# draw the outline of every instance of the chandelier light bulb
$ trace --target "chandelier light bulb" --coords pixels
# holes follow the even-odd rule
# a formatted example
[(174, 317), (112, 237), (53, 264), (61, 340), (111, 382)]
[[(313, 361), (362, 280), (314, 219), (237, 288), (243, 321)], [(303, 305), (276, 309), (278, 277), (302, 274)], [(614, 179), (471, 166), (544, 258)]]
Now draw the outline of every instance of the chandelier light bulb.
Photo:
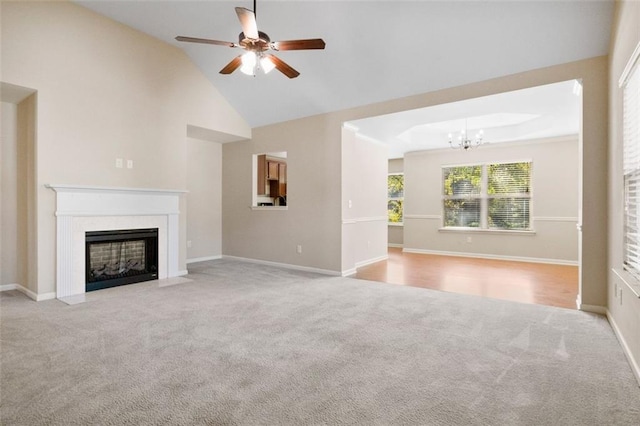
[[(483, 130), (479, 130), (475, 135), (473, 139), (468, 138), (467, 134), (468, 132), (465, 124), (465, 128), (461, 130), (457, 137), (457, 141), (454, 142), (452, 133), (448, 133), (448, 141), (451, 148), (456, 149), (460, 149), (467, 150), (479, 146), (483, 143)], [(465, 122), (466, 125), (466, 119)]]

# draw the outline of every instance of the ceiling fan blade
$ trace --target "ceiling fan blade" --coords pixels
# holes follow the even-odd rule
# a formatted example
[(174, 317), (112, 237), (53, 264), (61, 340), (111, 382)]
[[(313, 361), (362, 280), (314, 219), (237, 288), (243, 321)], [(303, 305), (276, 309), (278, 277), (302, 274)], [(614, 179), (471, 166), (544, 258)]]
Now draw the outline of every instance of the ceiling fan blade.
[(259, 37), (255, 16), (254, 12), (248, 9), (241, 7), (236, 7), (235, 9), (242, 27), (243, 32), (245, 36), (250, 39), (258, 39)]
[(187, 42), (207, 44), (220, 45), (230, 47), (238, 47), (235, 43), (223, 41), (207, 39), (190, 37), (182, 36), (177, 36), (175, 39), (182, 42)]
[(294, 40), (280, 41), (272, 43), (272, 48), (279, 51), (292, 50), (325, 49), (325, 44), (324, 40), (320, 39), (301, 39), (299, 40)]
[(236, 70), (241, 64), (242, 63), (241, 58), (241, 56), (238, 56), (235, 58), (224, 67), (219, 73), (224, 74), (230, 74)]
[(295, 78), (301, 74), (282, 60), (275, 56), (270, 54), (265, 56), (271, 60), (277, 69), (288, 77), (291, 78)]

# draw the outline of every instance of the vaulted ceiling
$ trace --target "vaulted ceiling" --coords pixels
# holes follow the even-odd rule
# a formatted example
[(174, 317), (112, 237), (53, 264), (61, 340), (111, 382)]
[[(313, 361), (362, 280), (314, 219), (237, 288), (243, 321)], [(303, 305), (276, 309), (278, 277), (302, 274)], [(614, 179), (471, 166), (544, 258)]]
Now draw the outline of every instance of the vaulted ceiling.
[(227, 47), (176, 42), (174, 38), (179, 35), (237, 42), (240, 27), (234, 6), (253, 8), (253, 3), (247, 0), (227, 1), (85, 1), (77, 3), (183, 49), (214, 85), (253, 127), (354, 107), (461, 85), (524, 71), (608, 54), (614, 0), (578, 0), (556, 1), (522, 0), (494, 1), (257, 1), (257, 26), (274, 40), (324, 38), (326, 50), (276, 52), (278, 56), (302, 74), (297, 78), (289, 79), (276, 71), (251, 77), (237, 71), (230, 75), (219, 74), (219, 70), (241, 52)]

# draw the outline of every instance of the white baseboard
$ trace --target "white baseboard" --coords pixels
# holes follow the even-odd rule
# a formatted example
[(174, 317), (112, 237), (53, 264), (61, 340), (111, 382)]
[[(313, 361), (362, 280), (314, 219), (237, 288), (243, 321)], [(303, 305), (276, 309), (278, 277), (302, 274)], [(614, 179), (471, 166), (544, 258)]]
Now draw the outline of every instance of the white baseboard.
[(388, 243), (388, 247), (397, 248), (403, 248), (403, 244)]
[(56, 293), (54, 292), (38, 294), (34, 292), (19, 284), (8, 284), (0, 286), (0, 291), (4, 291), (17, 290), (21, 292), (33, 300), (38, 301), (48, 300), (56, 298)]
[(477, 258), (495, 260), (502, 260), (523, 262), (548, 264), (572, 266), (578, 266), (578, 262), (576, 261), (556, 259), (536, 258), (529, 257), (511, 256), (473, 253), (441, 251), (433, 250), (403, 248), (403, 252), (412, 253), (437, 255), (461, 257)]
[(176, 277), (185, 276), (183, 275), (188, 275), (188, 270), (180, 270), (182, 271), (178, 271)]
[(203, 257), (188, 259), (186, 260), (186, 264), (213, 260), (217, 260), (222, 258), (222, 255), (214, 255), (216, 256), (211, 256)]
[(304, 266), (282, 263), (241, 257), (225, 255), (222, 255), (222, 258), (227, 259), (231, 259), (253, 263), (284, 268), (287, 269), (297, 270), (317, 273), (325, 275), (340, 276), (342, 272)]
[(365, 266), (382, 261), (386, 260), (388, 259), (388, 255), (383, 255), (376, 258), (374, 258), (366, 260), (360, 262), (356, 262), (355, 267), (356, 269)]
[(603, 315), (607, 315), (607, 311), (606, 307), (595, 305), (582, 304), (578, 304), (578, 309), (582, 311), (598, 314)]
[(17, 290), (19, 284), (7, 284), (3, 285), (0, 285), (0, 292), (5, 291)]
[(342, 271), (341, 274), (342, 277), (346, 277), (351, 276), (356, 274), (357, 272), (356, 268), (352, 268), (352, 269)]
[(624, 337), (620, 331), (613, 317), (607, 309), (606, 314), (608, 320), (617, 338), (620, 343), (624, 353), (637, 380), (640, 387), (640, 364), (634, 357), (630, 350), (628, 345)]

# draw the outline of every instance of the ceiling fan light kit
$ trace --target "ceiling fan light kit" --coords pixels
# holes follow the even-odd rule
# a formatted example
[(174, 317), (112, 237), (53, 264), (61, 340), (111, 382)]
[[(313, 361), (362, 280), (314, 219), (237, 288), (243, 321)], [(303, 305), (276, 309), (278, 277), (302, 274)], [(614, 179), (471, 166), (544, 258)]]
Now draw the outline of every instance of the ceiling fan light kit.
[(303, 39), (272, 42), (267, 34), (257, 29), (256, 14), (256, 1), (254, 0), (254, 11), (241, 7), (236, 7), (235, 10), (242, 28), (238, 43), (183, 36), (177, 36), (176, 41), (195, 43), (218, 45), (234, 48), (240, 48), (246, 50), (244, 54), (237, 56), (220, 71), (221, 74), (230, 74), (239, 68), (243, 74), (255, 76), (259, 68), (266, 74), (275, 68), (290, 78), (296, 78), (300, 73), (279, 58), (266, 52), (272, 51), (325, 49), (325, 42), (321, 39)]

